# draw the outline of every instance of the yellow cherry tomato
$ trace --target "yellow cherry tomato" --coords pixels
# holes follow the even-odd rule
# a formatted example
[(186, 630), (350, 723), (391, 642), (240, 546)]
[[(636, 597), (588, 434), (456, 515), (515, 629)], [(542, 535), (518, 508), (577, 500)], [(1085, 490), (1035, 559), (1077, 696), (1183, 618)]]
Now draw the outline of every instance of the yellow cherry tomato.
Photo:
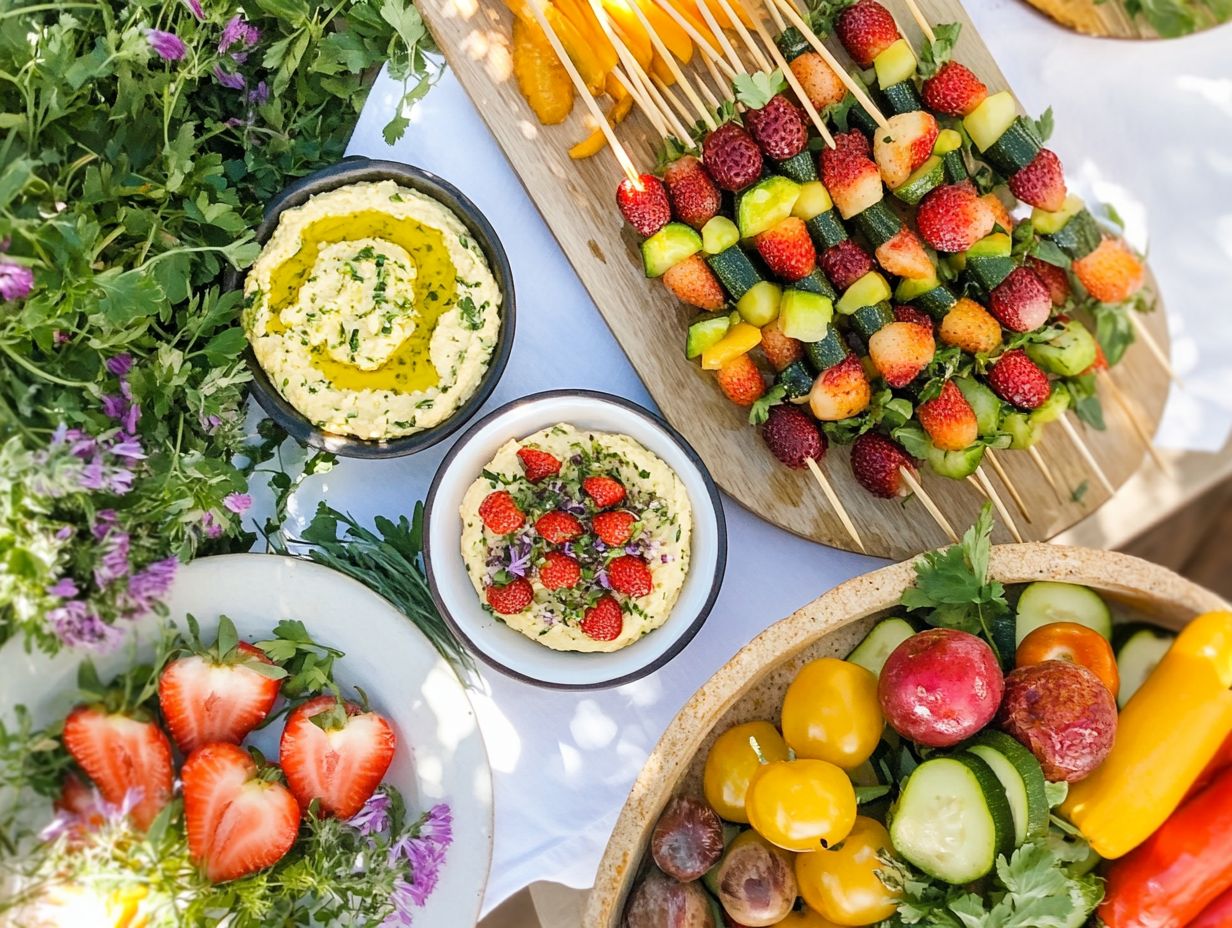
[(858, 815), (848, 836), (836, 847), (796, 856), (796, 874), (800, 892), (808, 906), (816, 910), (831, 922), (841, 926), (862, 926), (874, 924), (888, 918), (895, 913), (899, 896), (883, 884), (876, 872), (883, 867), (878, 855), (890, 852), (890, 837), (885, 827), (875, 820)]
[(762, 755), (768, 762), (784, 761), (788, 756), (788, 749), (781, 734), (770, 722), (755, 721), (734, 726), (716, 739), (707, 757), (703, 775), (703, 791), (707, 802), (725, 820), (741, 823), (749, 822), (744, 806), (750, 780), (762, 765), (749, 740), (754, 738)]
[(851, 662), (830, 658), (824, 658), (807, 663), (799, 672), (787, 690), (782, 709), (782, 730), (786, 742), (799, 757), (823, 760), (846, 769), (855, 768), (870, 757), (881, 738), (885, 725), (877, 694), (878, 678), (865, 668)]
[(852, 783), (842, 769), (828, 762), (812, 759), (799, 759), (765, 764), (751, 778), (746, 799), (746, 813), (753, 828), (770, 842), (787, 850), (802, 852), (835, 845), (848, 835), (856, 817), (856, 799)]
[(773, 928), (842, 928), (807, 906), (790, 913), (784, 920), (777, 923)]

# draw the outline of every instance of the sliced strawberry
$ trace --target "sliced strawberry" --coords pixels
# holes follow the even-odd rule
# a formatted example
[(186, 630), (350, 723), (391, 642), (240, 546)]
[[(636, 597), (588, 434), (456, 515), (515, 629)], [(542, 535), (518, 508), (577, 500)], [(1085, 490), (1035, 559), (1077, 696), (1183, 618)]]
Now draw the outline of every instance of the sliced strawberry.
[(1140, 260), (1121, 240), (1111, 237), (1105, 237), (1099, 246), (1084, 258), (1074, 261), (1073, 271), (1090, 295), (1100, 302), (1109, 303), (1123, 302), (1135, 294), (1143, 285), (1145, 270)]
[(157, 686), (161, 711), (173, 739), (185, 755), (207, 743), (222, 742), (237, 744), (268, 717), (278, 696), (284, 671), (277, 667), (261, 650), (250, 644), (238, 642), (225, 653), (219, 653), (219, 645), (171, 661), (162, 672)]
[(950, 451), (960, 451), (974, 443), (978, 437), (978, 425), (974, 410), (953, 381), (946, 381), (938, 397), (919, 404), (916, 410), (916, 417), (938, 449)]
[(547, 589), (551, 590), (560, 589), (570, 589), (576, 586), (581, 577), (581, 569), (577, 560), (559, 551), (550, 551), (545, 556), (543, 562), (538, 569), (539, 582)]
[(859, 0), (838, 14), (835, 24), (838, 36), (844, 47), (861, 68), (869, 68), (879, 54), (901, 37), (892, 14), (878, 0)]
[(816, 379), (809, 395), (809, 404), (814, 416), (821, 421), (837, 421), (852, 417), (867, 408), (871, 399), (871, 387), (862, 364), (854, 354), (849, 354), (843, 361), (824, 371)]
[(261, 770), (248, 752), (233, 744), (221, 743), (202, 746), (189, 756), (182, 771), (185, 824), (190, 854), (211, 882), (222, 883), (271, 867), (284, 857), (297, 838), (301, 815), (300, 808), (291, 792), (276, 779), (276, 766)]
[(828, 445), (827, 440), (815, 421), (797, 406), (780, 404), (770, 408), (767, 419), (762, 428), (762, 436), (773, 455), (783, 464), (796, 470), (805, 467), (808, 460), (820, 461), (825, 455)]
[(489, 494), (480, 504), (478, 513), (488, 530), (498, 535), (508, 535), (520, 529), (525, 522), (525, 516), (511, 495), (506, 490), (497, 490)]
[(903, 387), (916, 378), (932, 360), (935, 352), (935, 344), (931, 326), (927, 327), (910, 322), (896, 321), (884, 326), (872, 335), (868, 344), (870, 357), (877, 370), (891, 387)]
[(936, 75), (924, 81), (922, 88), (922, 97), (926, 106), (934, 112), (957, 117), (966, 116), (982, 103), (988, 94), (986, 86), (967, 68), (953, 60), (942, 65)]
[(765, 357), (776, 371), (780, 371), (801, 358), (803, 354), (803, 345), (799, 340), (786, 336), (781, 327), (780, 318), (762, 327), (762, 337), (760, 346)]
[(503, 585), (492, 584), (485, 589), (485, 597), (490, 607), (497, 613), (503, 615), (513, 615), (523, 612), (532, 602), (534, 593), (532, 585), (526, 579), (518, 577)]
[(753, 137), (743, 128), (735, 123), (727, 122), (708, 134), (703, 142), (703, 163), (719, 187), (734, 193), (753, 183), (761, 174), (764, 161), (762, 153)]
[(680, 221), (698, 229), (717, 214), (721, 201), (721, 194), (700, 160), (691, 155), (684, 155), (668, 166), (664, 172), (664, 180), (667, 186), (673, 210)]
[(845, 239), (827, 249), (820, 257), (820, 266), (827, 277), (837, 290), (844, 291), (863, 276), (876, 268), (872, 258), (855, 240)]
[(1014, 269), (989, 295), (989, 309), (1004, 327), (1015, 332), (1027, 332), (1036, 330), (1047, 321), (1052, 309), (1052, 300), (1048, 288), (1034, 270), (1024, 266)]
[(867, 139), (857, 130), (835, 135), (835, 147), (823, 149), (820, 158), (822, 180), (843, 219), (850, 219), (884, 197), (884, 187), (879, 169), (869, 157)]
[(612, 641), (619, 637), (623, 628), (623, 615), (619, 604), (611, 595), (604, 595), (591, 607), (586, 610), (580, 627), (584, 634), (596, 641)]
[(945, 344), (959, 347), (972, 354), (986, 354), (996, 349), (1002, 342), (1002, 331), (1000, 323), (982, 306), (973, 300), (963, 297), (947, 313), (938, 327), (938, 337)]
[(887, 125), (878, 128), (874, 135), (873, 154), (886, 186), (892, 190), (902, 185), (916, 168), (923, 164), (931, 155), (939, 130), (936, 120), (932, 115), (921, 110), (891, 116), (887, 121)]
[(738, 406), (750, 406), (765, 393), (765, 385), (761, 372), (749, 355), (745, 354), (736, 357), (724, 364), (716, 373), (718, 383), (725, 396)]
[(100, 793), (74, 772), (70, 770), (63, 780), (60, 792), (52, 807), (65, 818), (63, 819), (70, 840), (75, 844), (104, 825), (106, 820), (101, 804), (103, 801)]
[(632, 528), (637, 519), (633, 513), (623, 510), (599, 512), (592, 521), (592, 529), (595, 535), (606, 544), (610, 546), (621, 546), (627, 543), (632, 535)]
[(726, 295), (719, 281), (709, 266), (700, 254), (694, 254), (671, 267), (663, 274), (662, 279), (668, 290), (680, 301), (699, 308), (712, 311), (723, 308), (726, 302)]
[(777, 161), (785, 160), (804, 150), (808, 139), (808, 132), (803, 111), (781, 94), (777, 94), (760, 108), (747, 110), (743, 118), (749, 131), (766, 156)]
[(817, 52), (809, 50), (800, 54), (790, 62), (789, 67), (811, 103), (819, 112), (832, 105), (841, 102), (847, 94), (847, 89), (841, 78)]
[(937, 251), (952, 253), (964, 251), (991, 232), (997, 218), (986, 202), (982, 201), (970, 184), (964, 183), (939, 186), (927, 195), (920, 204), (917, 213), (917, 225), (922, 238)]
[(62, 738), (65, 748), (95, 785), (104, 799), (116, 807), (122, 805), (130, 791), (139, 791), (140, 798), (130, 812), (132, 823), (142, 831), (148, 828), (158, 814), (171, 799), (173, 784), (173, 769), (170, 742), (154, 722), (124, 714), (108, 712), (100, 706), (78, 706), (65, 719)]
[(546, 513), (537, 519), (534, 526), (536, 532), (550, 544), (564, 544), (582, 535), (582, 527), (580, 521), (570, 513), (558, 510), (554, 510)]
[(876, 432), (867, 432), (856, 438), (851, 450), (851, 467), (856, 480), (869, 492), (877, 497), (890, 498), (909, 495), (910, 488), (902, 478), (901, 469), (905, 469), (918, 478), (918, 473), (915, 462), (898, 443)]
[(552, 454), (543, 450), (527, 446), (519, 449), (517, 454), (527, 480), (536, 484), (546, 478), (558, 475), (561, 468), (561, 462)]
[(1067, 193), (1062, 164), (1058, 156), (1047, 148), (1040, 150), (1033, 161), (1013, 175), (1009, 180), (1010, 190), (1019, 200), (1046, 211), (1055, 212), (1063, 208)]
[(289, 787), (302, 808), (319, 799), (321, 813), (343, 819), (354, 816), (379, 786), (394, 756), (398, 740), (390, 723), (378, 713), (326, 694), (304, 702), (289, 714), (280, 742), (279, 758)]
[(912, 306), (906, 305), (898, 305), (893, 307), (894, 314), (896, 321), (912, 323), (923, 327), (932, 333), (935, 327), (933, 320), (928, 314)]
[(1068, 302), (1071, 292), (1068, 276), (1065, 269), (1052, 264), (1030, 255), (1025, 263), (1042, 279), (1048, 289), (1054, 306), (1063, 306)]
[(793, 282), (806, 276), (816, 267), (816, 249), (804, 223), (799, 217), (787, 217), (755, 239), (757, 251), (773, 273), (782, 280)]
[(937, 273), (932, 261), (916, 234), (905, 225), (898, 233), (878, 247), (875, 252), (877, 260), (885, 270), (899, 277), (922, 280), (930, 278)]
[(653, 589), (653, 581), (651, 572), (645, 560), (638, 556), (626, 554), (613, 559), (607, 566), (609, 582), (614, 591), (630, 597), (639, 598), (648, 595)]
[(597, 508), (606, 509), (623, 502), (626, 496), (626, 491), (623, 485), (617, 480), (609, 476), (594, 476), (583, 479), (582, 489), (592, 500)]
[(1043, 404), (1051, 394), (1051, 386), (1045, 373), (1019, 348), (1004, 353), (987, 373), (988, 385), (1000, 398), (1022, 409), (1031, 410)]
[(640, 187), (627, 178), (623, 179), (618, 186), (616, 196), (618, 207), (625, 220), (644, 238), (651, 236), (671, 220), (671, 212), (666, 190), (659, 178), (649, 174), (641, 174), (638, 179)]

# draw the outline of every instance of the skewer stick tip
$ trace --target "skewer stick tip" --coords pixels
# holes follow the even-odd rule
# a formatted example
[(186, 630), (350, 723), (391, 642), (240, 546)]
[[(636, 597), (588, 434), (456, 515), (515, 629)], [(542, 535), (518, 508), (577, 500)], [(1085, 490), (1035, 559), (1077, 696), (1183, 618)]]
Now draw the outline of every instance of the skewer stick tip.
[(812, 474), (830, 503), (851, 539), (859, 549), (861, 553), (868, 554), (867, 550), (856, 528), (827, 478), (813, 458), (806, 458), (807, 464)]

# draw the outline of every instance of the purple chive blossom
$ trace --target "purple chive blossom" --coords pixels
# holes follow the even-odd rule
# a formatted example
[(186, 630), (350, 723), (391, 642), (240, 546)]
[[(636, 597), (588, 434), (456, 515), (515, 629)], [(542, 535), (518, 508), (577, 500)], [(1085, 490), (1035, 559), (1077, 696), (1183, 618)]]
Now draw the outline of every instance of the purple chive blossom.
[(133, 574), (129, 580), (126, 598), (126, 602), (135, 614), (141, 614), (149, 611), (157, 602), (163, 598), (170, 587), (175, 575), (179, 561), (174, 555), (165, 559), (149, 564), (141, 570)]
[(118, 630), (104, 622), (97, 614), (90, 610), (84, 601), (74, 599), (48, 612), (47, 619), (54, 632), (65, 645), (72, 647), (82, 647), (101, 653), (114, 649), (122, 636)]
[(249, 103), (259, 106), (263, 104), (268, 100), (269, 92), (268, 87), (265, 81), (259, 81), (255, 88), (249, 91), (248, 96)]
[(106, 508), (96, 512), (94, 521), (91, 531), (96, 540), (103, 540), (111, 533), (115, 526), (118, 518), (118, 515), (115, 509)]
[(213, 434), (219, 427), (222, 423), (222, 420), (219, 416), (211, 414), (200, 418), (201, 427), (209, 434)]
[[(238, 45), (244, 48), (251, 48), (260, 40), (260, 31), (237, 14), (225, 24), (218, 45), (218, 53), (226, 53), (234, 46)], [(232, 52), (233, 57), (243, 52)]]
[(595, 575), (596, 580), (602, 588), (609, 591), (612, 589), (606, 568), (600, 568)]
[(117, 531), (108, 537), (104, 545), (104, 552), (94, 570), (94, 581), (100, 589), (108, 586), (112, 583), (127, 576), (130, 572), (129, 556), (130, 546), (130, 538), (127, 532)]
[(32, 292), (34, 280), (33, 271), (28, 267), (8, 261), (0, 261), (0, 299), (7, 301), (13, 301), (25, 298)]
[(420, 829), (420, 836), (445, 847), (449, 846), (452, 842), (452, 813), (450, 807), (444, 803), (438, 803), (428, 813)]
[(183, 41), (173, 33), (156, 29), (150, 29), (147, 33), (147, 40), (152, 50), (161, 58), (166, 61), (179, 61), (186, 55), (187, 49)]
[(224, 497), (223, 502), (224, 507), (237, 515), (241, 515), (247, 511), (252, 505), (252, 499), (250, 495), (236, 492), (233, 492)]
[(71, 578), (64, 577), (45, 590), (48, 595), (64, 599), (70, 599), (78, 595), (79, 589), (76, 584)]
[(206, 510), (201, 517), (201, 526), (207, 538), (212, 539), (216, 539), (221, 536), (223, 529), (222, 525), (215, 516), (212, 510)]
[(123, 418), (128, 409), (128, 402), (121, 394), (104, 394), (101, 398), (101, 408), (105, 415), (114, 420), (119, 420)]
[(348, 820), (347, 824), (359, 831), (363, 836), (368, 836), (388, 830), (390, 822), (389, 810), (390, 804), (390, 798), (388, 794), (382, 791), (378, 791), (366, 801), (361, 810)]
[(395, 909), (382, 922), (380, 928), (410, 928), (413, 923), (413, 915), (411, 910), (414, 903), (411, 897), (411, 884), (402, 878), (395, 880), (391, 894), (390, 900)]
[(55, 534), (55, 538), (61, 541), (65, 541), (71, 538), (74, 533), (71, 526), (65, 525), (60, 528)]
[(530, 538), (525, 535), (521, 535), (507, 549), (509, 560), (508, 564), (504, 565), (506, 570), (518, 577), (524, 577), (530, 566), (531, 559), (532, 545)]
[(117, 442), (111, 446), (109, 450), (113, 455), (131, 460), (138, 460), (146, 458), (139, 440), (129, 438), (123, 441)]
[(133, 358), (131, 354), (125, 352), (107, 359), (105, 363), (105, 367), (109, 373), (116, 377), (121, 378), (127, 375), (132, 368), (133, 364)]
[(198, 21), (202, 21), (206, 18), (203, 9), (199, 0), (183, 0), (184, 4)]
[(242, 74), (225, 72), (220, 65), (215, 64), (212, 73), (216, 81), (225, 88), (236, 90), (241, 90), (245, 87), (246, 81)]

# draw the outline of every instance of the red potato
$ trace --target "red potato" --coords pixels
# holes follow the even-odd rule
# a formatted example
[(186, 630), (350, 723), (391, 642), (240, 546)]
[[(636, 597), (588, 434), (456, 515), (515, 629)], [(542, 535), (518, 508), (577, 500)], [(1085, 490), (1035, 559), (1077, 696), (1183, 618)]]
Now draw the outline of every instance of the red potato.
[(1001, 728), (1029, 748), (1040, 762), (1048, 780), (1073, 782), (1082, 779), (1099, 766), (1112, 748), (1117, 724), (1117, 704), (1108, 689), (1093, 672), (1082, 665), (1066, 661), (1052, 660), (1016, 669), (1005, 679), (1005, 693), (998, 719)]
[(654, 863), (668, 875), (683, 882), (690, 882), (699, 878), (718, 862), (724, 851), (723, 833), (721, 819), (710, 806), (702, 800), (690, 797), (676, 797), (670, 801), (653, 831), (651, 844)]
[(712, 907), (705, 890), (697, 883), (681, 883), (653, 868), (632, 891), (625, 911), (624, 928), (717, 928)]
[(989, 645), (976, 636), (957, 630), (937, 628), (921, 632), (904, 641), (892, 652), (882, 670), (878, 684), (878, 696), (885, 719), (898, 733), (916, 743), (932, 747), (947, 747), (961, 742), (987, 725), (995, 715), (1003, 693), (1004, 681), (998, 661)]

